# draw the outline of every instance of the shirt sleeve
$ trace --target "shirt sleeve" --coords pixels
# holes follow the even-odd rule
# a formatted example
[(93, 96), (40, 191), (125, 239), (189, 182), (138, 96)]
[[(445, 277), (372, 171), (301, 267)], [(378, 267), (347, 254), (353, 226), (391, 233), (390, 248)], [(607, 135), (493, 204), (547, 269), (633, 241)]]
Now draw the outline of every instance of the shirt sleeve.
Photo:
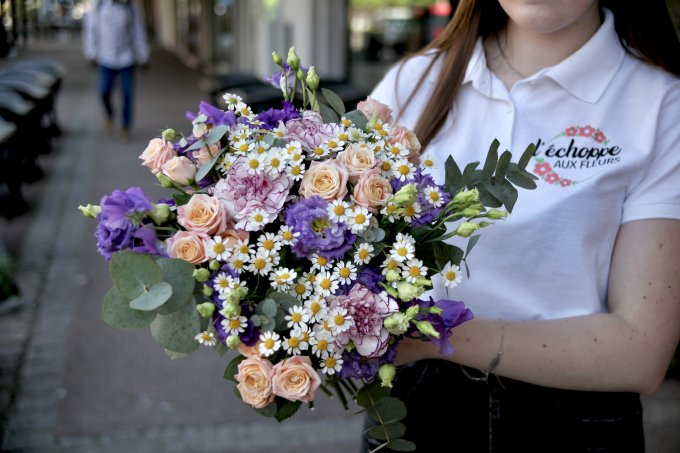
[(146, 63), (149, 59), (150, 53), (142, 11), (136, 2), (132, 2), (133, 14), (133, 45), (136, 59), (138, 63)]
[(97, 1), (93, 1), (91, 4), (90, 9), (83, 19), (83, 29), (82, 33), (83, 49), (83, 53), (86, 59), (91, 60), (97, 60), (97, 45), (96, 38), (97, 40), (96, 32), (97, 26), (96, 22), (97, 18)]
[(624, 201), (622, 223), (634, 220), (657, 218), (680, 219), (680, 127), (678, 121), (680, 117), (680, 80), (676, 80), (662, 101), (658, 116), (654, 148), (644, 175), (638, 183), (630, 189)]

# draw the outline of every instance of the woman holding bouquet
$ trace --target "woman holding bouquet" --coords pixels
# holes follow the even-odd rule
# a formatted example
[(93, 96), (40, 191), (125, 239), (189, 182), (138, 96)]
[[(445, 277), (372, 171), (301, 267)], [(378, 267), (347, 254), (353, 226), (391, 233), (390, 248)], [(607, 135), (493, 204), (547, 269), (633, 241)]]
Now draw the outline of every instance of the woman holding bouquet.
[(537, 152), (528, 168), (539, 178), (537, 190), (522, 193), (510, 219), (487, 231), (468, 261), (471, 277), (452, 290), (435, 280), (432, 297), (463, 300), (477, 317), (454, 330), (451, 340), (456, 353), (444, 359), (430, 343), (404, 339), (399, 348), (400, 371), (393, 392), (408, 404), (405, 438), (415, 442), (419, 451), (628, 451), (645, 451), (639, 393), (652, 393), (660, 386), (680, 336), (680, 126), (680, 47), (664, 2), (573, 0), (543, 1), (505, 0), (490, 2), (462, 0), (446, 30), (427, 48), (390, 71), (371, 95), (392, 108), (401, 124), (414, 129), (429, 157), (439, 164), (433, 175), (442, 182), (445, 159), (451, 154), (463, 162), (482, 160), (489, 143), (497, 137), (502, 147), (517, 151), (534, 142)]

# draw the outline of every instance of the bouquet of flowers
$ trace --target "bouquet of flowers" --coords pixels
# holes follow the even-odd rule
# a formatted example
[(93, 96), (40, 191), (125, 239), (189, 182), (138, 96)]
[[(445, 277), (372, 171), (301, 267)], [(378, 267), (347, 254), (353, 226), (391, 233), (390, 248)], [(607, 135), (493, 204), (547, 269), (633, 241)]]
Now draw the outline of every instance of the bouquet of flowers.
[[(193, 124), (191, 134), (185, 137), (170, 129), (150, 141), (140, 158), (173, 197), (153, 203), (139, 187), (104, 195), (99, 206), (80, 207), (84, 214), (97, 220), (97, 250), (109, 261), (114, 286), (104, 299), (103, 320), (116, 328), (150, 327), (151, 335), (173, 357), (182, 357), (204, 344), (222, 353), (229, 349), (239, 351), (227, 366), (224, 377), (235, 382), (238, 396), (261, 413), (282, 420), (293, 415), (304, 402), (312, 406), (318, 390), (336, 395), (347, 408), (348, 395), (378, 423), (368, 434), (395, 450), (410, 451), (416, 446), (403, 439), (405, 405), (389, 395), (397, 347), (404, 336), (435, 342), (444, 356), (454, 352), (448, 341), (452, 329), (473, 316), (462, 302), (422, 297), (432, 285), (431, 276), (440, 273), (443, 284), (452, 289), (461, 282), (461, 265), (479, 237), (472, 233), (504, 217), (517, 199), (516, 185), (532, 189), (534, 177), (524, 169), (534, 149), (529, 147), (518, 163), (512, 163), (510, 151), (498, 156), (498, 141), (493, 143), (482, 169), (474, 161), (462, 171), (451, 157), (446, 162), (446, 184), (437, 184), (429, 173), (433, 161), (421, 158), (419, 141), (411, 131), (393, 122), (389, 108), (369, 98), (349, 113), (338, 96), (320, 87), (314, 67), (304, 68), (292, 48), (285, 61), (274, 52), (273, 58), (282, 71), (269, 79), (283, 91), (282, 108), (255, 113), (237, 95), (225, 94), (226, 111), (201, 101), (199, 112), (186, 114)], [(454, 236), (468, 238), (466, 251), (445, 241)]]

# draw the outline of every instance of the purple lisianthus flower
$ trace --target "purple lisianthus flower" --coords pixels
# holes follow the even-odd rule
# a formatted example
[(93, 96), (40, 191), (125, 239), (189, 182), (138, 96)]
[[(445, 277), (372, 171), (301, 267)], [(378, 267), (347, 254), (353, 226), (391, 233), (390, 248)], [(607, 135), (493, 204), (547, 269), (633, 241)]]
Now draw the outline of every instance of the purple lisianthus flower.
[(351, 378), (368, 380), (373, 378), (378, 375), (378, 371), (381, 365), (388, 363), (392, 363), (396, 360), (398, 340), (388, 346), (384, 354), (380, 357), (376, 359), (368, 359), (362, 356), (355, 351), (342, 353), (343, 364), (341, 369), (337, 376), (342, 379)]
[[(104, 196), (100, 203), (101, 211), (97, 216), (98, 224), (95, 234), (98, 241), (97, 246), (99, 251), (106, 259), (110, 259), (113, 253), (122, 250), (132, 248), (135, 235), (141, 224), (143, 215), (155, 207), (146, 194), (137, 186), (124, 191), (116, 190), (110, 195)], [(150, 239), (147, 233), (142, 233), (141, 237), (142, 243)]]
[(150, 228), (141, 228), (133, 233), (133, 237), (140, 240), (141, 243), (132, 247), (132, 250), (139, 253), (149, 254), (163, 256), (167, 256), (167, 253), (159, 247), (159, 242), (157, 236), (156, 231)]
[(285, 218), (286, 225), (291, 226), (295, 232), (300, 232), (299, 240), (291, 247), (295, 256), (309, 258), (316, 253), (330, 260), (341, 259), (351, 248), (356, 238), (342, 223), (334, 223), (329, 219), (327, 211), (328, 202), (317, 195), (301, 200), (286, 209)]
[(232, 126), (236, 125), (237, 121), (236, 114), (232, 111), (225, 111), (202, 100), (199, 104), (199, 109), (198, 113), (186, 112), (186, 118), (191, 121), (193, 121), (202, 114), (207, 117), (207, 123), (208, 123), (214, 126), (221, 125), (225, 125)]
[[(393, 179), (391, 183), (394, 194), (405, 185), (410, 184), (415, 184), (418, 195), (417, 201), (421, 208), (420, 217), (413, 220), (412, 226), (421, 226), (429, 224), (438, 216), (441, 211), (450, 201), (451, 197), (444, 187), (435, 183), (431, 175), (422, 172), (422, 169), (418, 168), (413, 177), (404, 181), (397, 179)], [(441, 195), (441, 203), (440, 207), (435, 207), (428, 202), (425, 188), (430, 187), (439, 187)]]
[(379, 269), (374, 268), (366, 266), (362, 269), (357, 278), (356, 283), (359, 283), (366, 287), (370, 290), (375, 293), (380, 293), (384, 290), (378, 286), (385, 278)]
[(261, 123), (262, 128), (270, 130), (279, 126), (280, 122), (286, 123), (291, 120), (300, 118), (300, 114), (296, 107), (290, 101), (283, 101), (283, 109), (277, 109), (271, 108), (258, 114), (257, 118)]
[[(292, 70), (285, 60), (282, 64), (283, 70), (281, 71), (264, 77), (264, 81), (270, 84), (276, 88), (283, 90), (282, 83), (285, 77), (286, 81), (287, 91), (289, 94), (292, 90), (295, 83), (296, 77), (296, 72)], [(301, 66), (299, 67), (306, 75), (308, 71), (308, 68)], [(301, 84), (297, 83), (297, 91), (301, 92)], [(284, 76), (284, 71), (286, 71), (286, 76)]]
[(436, 331), (440, 334), (438, 338), (432, 336), (427, 339), (437, 346), (442, 355), (450, 355), (454, 353), (454, 348), (450, 343), (449, 338), (452, 334), (452, 329), (461, 324), (474, 318), (473, 313), (465, 306), (463, 302), (445, 299), (434, 301), (431, 297), (429, 301), (421, 300), (416, 301), (421, 308), (428, 308), (435, 306), (443, 311), (439, 314), (429, 313), (416, 319), (430, 322)]

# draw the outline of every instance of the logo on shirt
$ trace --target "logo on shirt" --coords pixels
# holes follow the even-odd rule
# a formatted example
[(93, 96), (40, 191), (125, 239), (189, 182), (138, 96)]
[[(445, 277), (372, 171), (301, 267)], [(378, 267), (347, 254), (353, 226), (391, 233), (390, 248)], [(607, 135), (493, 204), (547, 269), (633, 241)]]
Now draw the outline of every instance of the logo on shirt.
[[(583, 170), (592, 169), (599, 169), (620, 162), (621, 147), (612, 145), (606, 135), (601, 129), (588, 125), (582, 126), (576, 125), (567, 127), (551, 139), (545, 141), (540, 138), (536, 141), (535, 162), (533, 172), (547, 183), (567, 187), (581, 183), (601, 172), (598, 171), (585, 178)], [(579, 177), (583, 179), (575, 179)]]

